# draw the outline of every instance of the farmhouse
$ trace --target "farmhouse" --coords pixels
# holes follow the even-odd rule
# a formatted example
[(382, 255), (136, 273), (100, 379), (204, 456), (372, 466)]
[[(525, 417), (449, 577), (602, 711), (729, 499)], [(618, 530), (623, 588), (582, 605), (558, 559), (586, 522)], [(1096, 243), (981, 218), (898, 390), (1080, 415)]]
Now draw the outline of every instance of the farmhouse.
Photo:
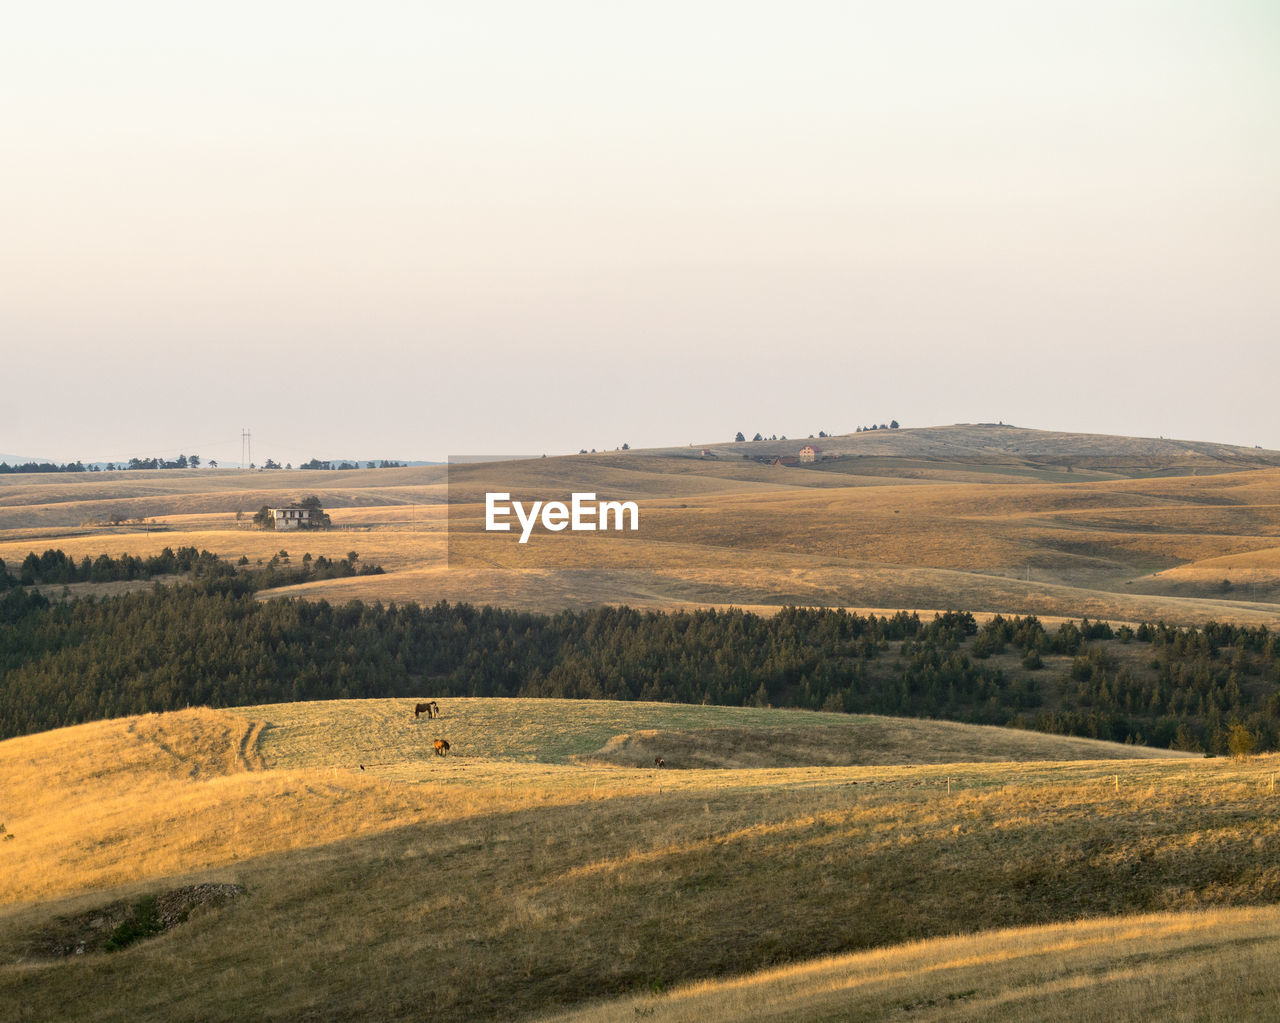
[(270, 513), (274, 521), (274, 527), (278, 530), (287, 530), (305, 528), (312, 526), (311, 517), (312, 511), (310, 507), (295, 505), (271, 509)]
[(815, 447), (811, 445), (807, 445), (799, 451), (799, 461), (802, 463), (812, 463), (817, 460), (817, 456), (821, 453), (821, 449)]

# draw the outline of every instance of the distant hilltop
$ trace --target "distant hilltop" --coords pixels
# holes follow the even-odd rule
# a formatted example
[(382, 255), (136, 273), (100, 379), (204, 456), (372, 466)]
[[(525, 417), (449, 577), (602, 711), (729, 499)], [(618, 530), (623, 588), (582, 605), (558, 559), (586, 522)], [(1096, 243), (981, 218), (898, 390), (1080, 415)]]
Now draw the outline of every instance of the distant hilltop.
[(1224, 469), (1280, 467), (1280, 452), (1268, 449), (1166, 438), (1145, 438), (1038, 430), (995, 423), (981, 423), (917, 428), (877, 428), (821, 437), (733, 441), (683, 447), (636, 450), (634, 454), (683, 458), (807, 460), (809, 447), (813, 461), (841, 459), (903, 459), (956, 462), (980, 465), (1035, 465), (1047, 467), (1113, 469), (1175, 467)]

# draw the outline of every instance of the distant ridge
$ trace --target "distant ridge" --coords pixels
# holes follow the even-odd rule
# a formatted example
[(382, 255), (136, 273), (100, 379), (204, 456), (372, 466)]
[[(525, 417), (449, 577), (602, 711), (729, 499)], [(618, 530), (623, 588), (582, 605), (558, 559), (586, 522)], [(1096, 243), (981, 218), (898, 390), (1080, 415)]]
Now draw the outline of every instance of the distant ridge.
[[(20, 466), (29, 464), (62, 466), (76, 464), (76, 459), (60, 460), (0, 453), (0, 462), (13, 466)], [(110, 465), (124, 472), (128, 464), (128, 458), (114, 460), (79, 460), (87, 471), (103, 471)], [(401, 459), (386, 459), (385, 461), (398, 463), (400, 467), (420, 467), (442, 465), (447, 463), (440, 461)], [(358, 465), (362, 468), (372, 462), (381, 462), (385, 459), (321, 459), (336, 467), (345, 463)], [(224, 461), (213, 459), (221, 469), (240, 469), (239, 463), (230, 460)], [(182, 471), (202, 472), (212, 467), (208, 460), (202, 460), (201, 466)], [(131, 471), (159, 471), (157, 470), (127, 470)]]
[(778, 458), (798, 455), (800, 449), (810, 444), (828, 457), (923, 459), (969, 462), (976, 464), (1011, 464), (1114, 469), (1169, 466), (1214, 468), (1218, 470), (1280, 466), (1280, 451), (1211, 442), (1164, 438), (1149, 438), (1037, 430), (1001, 424), (984, 423), (912, 428), (866, 430), (818, 438), (714, 443), (700, 447), (652, 449), (635, 453), (672, 457), (702, 457), (703, 450), (721, 458)]

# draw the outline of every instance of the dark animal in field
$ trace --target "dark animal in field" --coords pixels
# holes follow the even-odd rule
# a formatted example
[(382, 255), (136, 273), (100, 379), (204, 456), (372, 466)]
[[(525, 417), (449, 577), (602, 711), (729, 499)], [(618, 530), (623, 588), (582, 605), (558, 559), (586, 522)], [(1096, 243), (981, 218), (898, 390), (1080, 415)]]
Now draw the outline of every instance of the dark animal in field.
[(450, 745), (447, 740), (441, 739), (437, 739), (434, 743), (434, 749), (436, 754), (442, 756), (450, 750)]
[(426, 713), (429, 719), (440, 716), (438, 704), (434, 701), (424, 703), (418, 703), (415, 707), (414, 714), (415, 718), (419, 717), (421, 714)]
[(654, 764), (655, 768), (665, 768), (665, 762), (662, 757), (659, 756), (655, 758)]

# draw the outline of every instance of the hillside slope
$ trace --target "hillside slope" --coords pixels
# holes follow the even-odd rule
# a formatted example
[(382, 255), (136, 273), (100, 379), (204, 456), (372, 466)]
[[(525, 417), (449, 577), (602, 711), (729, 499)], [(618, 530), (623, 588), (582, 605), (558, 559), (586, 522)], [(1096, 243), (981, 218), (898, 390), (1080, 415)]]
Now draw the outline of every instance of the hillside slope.
[[(0, 555), (11, 567), (31, 552), (60, 546), (76, 557), (125, 552), (148, 556), (167, 546), (191, 545), (255, 563), (285, 549), (340, 558), (352, 549), (389, 569), (384, 577), (301, 588), (297, 596), (430, 603), (442, 598), (544, 610), (623, 603), (648, 607), (809, 604), (866, 608), (947, 609), (1201, 623), (1214, 619), (1280, 625), (1280, 454), (1210, 443), (1058, 433), (981, 425), (874, 431), (821, 439), (823, 454), (839, 456), (807, 466), (772, 464), (778, 455), (794, 456), (807, 440), (712, 446), (713, 458), (692, 447), (564, 456), (515, 462), (343, 472), (148, 471), (0, 478)], [(564, 500), (572, 491), (637, 502), (642, 524), (635, 534), (551, 534), (538, 527), (530, 544), (483, 531), (485, 493), (511, 492), (523, 500)], [(254, 530), (250, 519), (258, 506), (296, 500), (307, 493), (318, 496), (333, 516), (332, 532), (302, 536)], [(131, 521), (112, 527), (101, 523), (120, 515)]]
[[(797, 438), (713, 444), (695, 449), (700, 456), (703, 449), (728, 458), (795, 455), (807, 444), (820, 449), (822, 456), (860, 459), (914, 459), (1008, 468), (1055, 470), (1091, 469), (1120, 476), (1170, 474), (1177, 470), (1231, 471), (1280, 466), (1280, 452), (1213, 442), (1037, 430), (998, 424), (958, 424), (947, 426), (862, 431), (819, 438)], [(690, 456), (689, 448), (640, 449), (635, 454), (657, 454), (669, 457)]]
[[(438, 720), (414, 719), (408, 700), (187, 712), (113, 721), (0, 743), (0, 775), (7, 839), (0, 843), (0, 1000), (26, 1019), (168, 1019), (177, 1004), (202, 1021), (244, 1019), (269, 1006), (276, 1019), (525, 1019), (591, 1001), (906, 941), (1006, 927), (1205, 906), (1265, 905), (1280, 898), (1280, 825), (1271, 805), (1272, 759), (1240, 763), (1199, 758), (685, 770), (582, 766), (564, 761), (618, 729), (699, 735), (708, 726), (793, 735), (802, 719), (833, 727), (823, 716), (689, 707), (442, 702)], [(46, 959), (40, 936), (105, 904), (198, 884), (242, 887), (244, 895), (119, 952)], [(1108, 963), (1105, 930), (1077, 939), (1078, 962)], [(457, 739), (457, 750), (437, 757), (429, 743), (437, 736)], [(993, 981), (965, 981), (988, 992)]]
[(1260, 1020), (1273, 1018), (1280, 1003), (1280, 981), (1270, 966), (1280, 949), (1280, 906), (1263, 908), (1143, 915), (937, 939), (777, 968), (738, 978), (687, 985), (672, 991), (635, 995), (544, 1019), (546, 1023), (605, 1023), (638, 1017), (658, 1023), (734, 1023), (746, 1019), (770, 1023), (858, 1020), (908, 1020), (929, 1023), (1055, 1023), (1062, 1020)]

